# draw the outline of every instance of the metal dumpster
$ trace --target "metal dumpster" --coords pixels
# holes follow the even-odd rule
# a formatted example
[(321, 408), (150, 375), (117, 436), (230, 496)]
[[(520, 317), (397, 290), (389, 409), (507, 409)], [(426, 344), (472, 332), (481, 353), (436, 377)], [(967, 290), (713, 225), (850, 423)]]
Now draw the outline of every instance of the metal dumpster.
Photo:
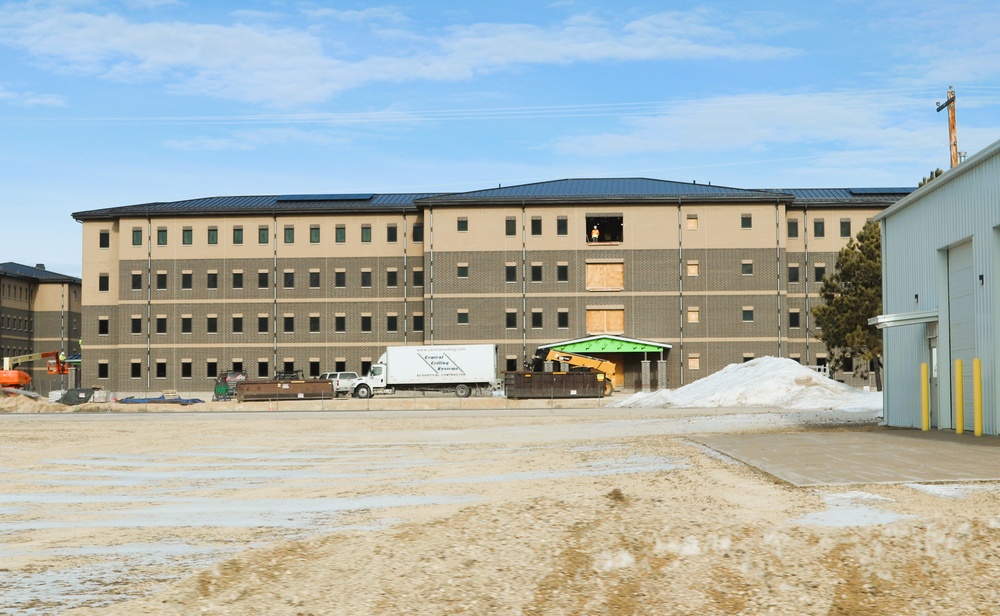
[(505, 396), (513, 399), (568, 398), (598, 398), (604, 396), (604, 389), (603, 374), (592, 372), (506, 372), (505, 377)]
[(254, 401), (331, 399), (335, 397), (332, 382), (325, 380), (282, 381), (274, 380), (255, 380), (240, 382), (237, 386), (236, 395), (238, 402)]

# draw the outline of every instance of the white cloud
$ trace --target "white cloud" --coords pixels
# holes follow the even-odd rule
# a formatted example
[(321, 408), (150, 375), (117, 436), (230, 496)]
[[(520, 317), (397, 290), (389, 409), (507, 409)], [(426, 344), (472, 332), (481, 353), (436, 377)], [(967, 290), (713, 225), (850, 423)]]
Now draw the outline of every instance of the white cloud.
[[(176, 22), (136, 22), (114, 13), (97, 14), (25, 3), (0, 6), (0, 42), (26, 50), (54, 70), (123, 81), (164, 80), (171, 91), (282, 106), (318, 103), (341, 92), (376, 82), (455, 81), (525, 65), (565, 64), (585, 62), (703, 59), (761, 60), (791, 55), (791, 49), (741, 42), (738, 31), (721, 28), (717, 15), (701, 11), (660, 13), (617, 25), (589, 17), (577, 17), (555, 25), (484, 23), (453, 27), (436, 36), (421, 36), (399, 29), (377, 31), (380, 38), (392, 37), (398, 43), (393, 54), (365, 54), (365, 49), (350, 48), (351, 60), (330, 56), (327, 48), (342, 49), (335, 35), (322, 39), (316, 31), (241, 24), (223, 25)], [(401, 21), (401, 15), (390, 6), (360, 11), (321, 11), (338, 19)], [(371, 49), (385, 49), (385, 45), (372, 39)]]
[(401, 23), (407, 21), (406, 15), (400, 10), (393, 6), (381, 6), (379, 7), (372, 7), (360, 10), (341, 10), (330, 8), (307, 9), (302, 12), (313, 19), (328, 19), (352, 23), (365, 22), (378, 22)]
[(32, 92), (14, 92), (6, 89), (0, 85), (0, 102), (23, 107), (65, 107), (67, 102), (60, 96), (52, 94), (40, 94)]

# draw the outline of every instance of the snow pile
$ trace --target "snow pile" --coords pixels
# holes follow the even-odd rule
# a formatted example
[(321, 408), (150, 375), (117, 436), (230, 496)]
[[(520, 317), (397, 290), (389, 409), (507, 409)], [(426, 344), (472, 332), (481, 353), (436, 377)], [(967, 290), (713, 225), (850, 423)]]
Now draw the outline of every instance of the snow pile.
[(640, 408), (663, 407), (694, 408), (735, 407), (764, 407), (803, 410), (882, 411), (882, 392), (864, 392), (824, 376), (790, 359), (770, 357), (761, 357), (745, 363), (732, 364), (720, 371), (675, 390), (664, 390), (652, 393), (637, 393), (610, 406), (617, 407)]

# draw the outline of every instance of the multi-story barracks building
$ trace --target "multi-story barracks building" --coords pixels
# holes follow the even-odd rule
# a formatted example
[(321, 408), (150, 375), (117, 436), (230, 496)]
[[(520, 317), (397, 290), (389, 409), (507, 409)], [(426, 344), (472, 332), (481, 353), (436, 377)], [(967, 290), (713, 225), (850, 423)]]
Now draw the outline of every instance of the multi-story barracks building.
[(908, 188), (750, 190), (640, 178), (570, 179), (460, 193), (432, 194), (337, 194), (217, 197), (116, 207), (74, 213), (83, 230), (83, 384), (119, 391), (210, 391), (219, 372), (244, 369), (252, 377), (268, 377), (278, 370), (302, 369), (308, 377), (326, 371), (365, 370), (391, 345), (496, 343), (501, 368), (519, 371), (541, 345), (614, 360), (618, 366), (617, 390), (637, 390), (646, 382), (653, 388), (676, 388), (736, 362), (769, 355), (791, 358), (808, 365), (824, 365), (827, 355), (810, 317), (824, 273), (834, 269), (838, 251), (876, 214), (913, 190)]

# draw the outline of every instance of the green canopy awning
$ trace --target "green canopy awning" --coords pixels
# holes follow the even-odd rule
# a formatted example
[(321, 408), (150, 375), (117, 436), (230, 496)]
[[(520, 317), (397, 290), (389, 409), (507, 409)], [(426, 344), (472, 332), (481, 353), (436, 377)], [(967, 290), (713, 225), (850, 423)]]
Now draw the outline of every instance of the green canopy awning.
[(615, 336), (593, 336), (586, 338), (542, 345), (538, 348), (553, 349), (566, 352), (586, 354), (601, 353), (660, 353), (670, 349), (672, 345)]

